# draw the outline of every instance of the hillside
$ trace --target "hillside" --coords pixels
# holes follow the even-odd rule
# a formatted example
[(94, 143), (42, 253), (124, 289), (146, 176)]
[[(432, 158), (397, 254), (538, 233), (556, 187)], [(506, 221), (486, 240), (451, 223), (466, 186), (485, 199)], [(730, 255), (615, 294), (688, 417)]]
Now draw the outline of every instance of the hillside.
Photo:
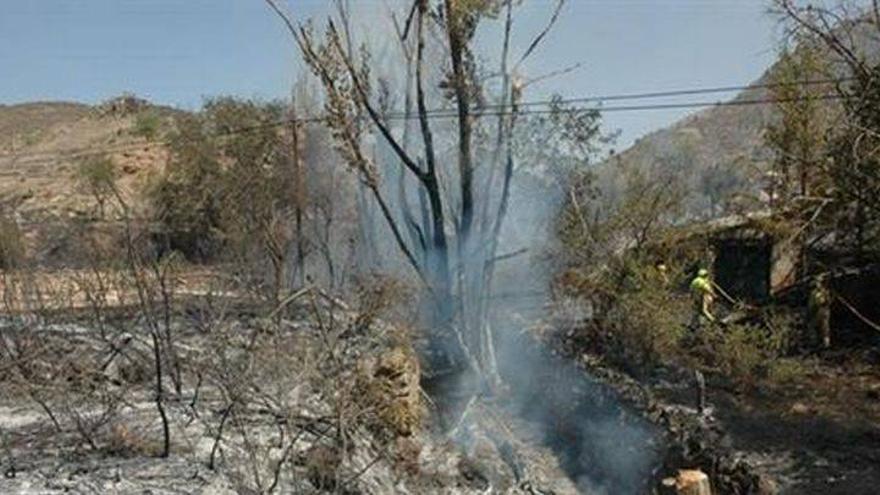
[(153, 119), (153, 125), (164, 126), (175, 110), (151, 105), (146, 101), (131, 97), (121, 97), (96, 106), (62, 102), (37, 102), (0, 107), (0, 203), (8, 213), (15, 210), (25, 221), (37, 221), (59, 216), (69, 217), (87, 214), (91, 204), (84, 192), (77, 188), (75, 175), (78, 165), (104, 149), (116, 164), (121, 177), (120, 186), (129, 195), (137, 182), (146, 176), (147, 172), (161, 166), (165, 157), (163, 147), (148, 139), (142, 129), (144, 120)]
[(90, 112), (90, 107), (77, 103), (55, 102), (36, 102), (9, 106), (0, 104), (0, 149), (4, 154), (13, 153), (34, 145), (42, 139), (48, 130), (64, 125), (70, 125), (88, 116)]
[[(621, 181), (620, 166), (631, 166), (650, 172), (654, 176), (673, 175), (686, 192), (687, 215), (691, 218), (718, 216), (728, 207), (750, 207), (735, 197), (742, 193), (754, 197), (759, 195), (772, 153), (764, 143), (764, 132), (777, 116), (777, 110), (773, 104), (748, 104), (743, 102), (772, 100), (773, 96), (767, 85), (772, 84), (774, 72), (781, 68), (778, 60), (745, 89), (730, 99), (718, 98), (724, 103), (694, 113), (666, 128), (650, 133), (639, 139), (630, 147), (598, 165), (597, 174), (604, 189), (613, 193), (619, 190)], [(876, 37), (871, 21), (847, 26), (840, 31), (851, 40), (857, 57), (869, 63), (880, 63), (880, 41)], [(809, 79), (822, 80), (834, 77), (847, 77), (850, 72), (838, 56), (824, 48), (819, 47), (826, 69), (832, 76), (814, 76)], [(693, 97), (693, 101), (710, 101), (715, 97), (708, 95), (704, 97)], [(838, 104), (832, 101), (824, 103), (832, 112)], [(829, 93), (833, 93), (832, 87), (826, 87)]]
[(605, 191), (619, 191), (621, 182), (619, 170), (625, 166), (647, 171), (655, 177), (671, 174), (687, 193), (687, 207), (689, 216), (711, 216), (720, 212), (731, 193), (743, 191), (755, 192), (756, 183), (771, 156), (763, 140), (765, 128), (773, 121), (776, 112), (772, 104), (736, 104), (740, 102), (762, 101), (771, 98), (770, 91), (763, 86), (769, 79), (770, 69), (748, 89), (741, 92), (726, 104), (712, 107), (695, 113), (666, 128), (651, 133), (639, 139), (630, 147), (598, 165), (597, 174)]

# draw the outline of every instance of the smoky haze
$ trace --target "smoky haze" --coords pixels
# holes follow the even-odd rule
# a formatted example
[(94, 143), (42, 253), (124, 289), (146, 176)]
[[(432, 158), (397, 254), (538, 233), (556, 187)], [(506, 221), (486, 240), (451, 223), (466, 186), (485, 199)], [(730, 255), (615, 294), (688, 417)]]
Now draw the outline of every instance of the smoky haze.
[(543, 306), (551, 297), (549, 289), (552, 277), (562, 262), (553, 257), (554, 221), (563, 202), (562, 190), (523, 174), (517, 182), (504, 234), (504, 244), (514, 251), (526, 248), (528, 255), (509, 260), (499, 270), (494, 308), (500, 370), (509, 388), (509, 407), (529, 423), (538, 432), (544, 443), (556, 453), (563, 468), (583, 493), (609, 495), (642, 493), (660, 459), (659, 451), (644, 449), (644, 445), (657, 445), (658, 429), (620, 404), (612, 390), (589, 376), (569, 360), (555, 355), (530, 333), (528, 326), (540, 321), (551, 322), (561, 330), (581, 324), (588, 315), (583, 311), (565, 311), (565, 308)]
[[(562, 261), (554, 258), (555, 220), (564, 201), (568, 176), (591, 165), (602, 138), (597, 114), (574, 109), (561, 112), (561, 118), (525, 117), (512, 124), (516, 136), (510, 135), (512, 171), (506, 211), (504, 189), (497, 187), (505, 170), (504, 150), (495, 142), (497, 116), (478, 119), (473, 144), (475, 194), (480, 197), (475, 223), (485, 232), (490, 231), (497, 212), (503, 211), (497, 253), (457, 237), (462, 199), (457, 196), (460, 170), (455, 166), (458, 140), (456, 119), (432, 118), (430, 124), (441, 169), (440, 186), (450, 224), (445, 227), (451, 246), (448, 252), (437, 252), (430, 243), (421, 242), (428, 267), (434, 258), (447, 257), (458, 278), (453, 282), (459, 299), (439, 320), (454, 321), (462, 308), (486, 302), (487, 316), (483, 324), (490, 326), (497, 368), (504, 385), (492, 394), (481, 377), (467, 373), (454, 376), (444, 387), (438, 400), (463, 406), (464, 410), (450, 405), (452, 425), (461, 417), (479, 429), (480, 415), (467, 413), (474, 396), (491, 401), (524, 421), (523, 433), (535, 436), (558, 457), (561, 466), (584, 493), (628, 494), (643, 491), (659, 458), (656, 452), (636, 447), (648, 444), (657, 432), (619, 404), (613, 393), (572, 364), (554, 355), (529, 331), (535, 324), (554, 318), (549, 287)], [(428, 237), (423, 191), (398, 157), (398, 153), (378, 132), (365, 137), (365, 150), (380, 171), (379, 194), (387, 201), (392, 219), (414, 245), (419, 245), (419, 236)], [(364, 269), (412, 278), (412, 272), (376, 199), (362, 190), (357, 192), (359, 241), (358, 262)], [(399, 113), (406, 104), (407, 77), (398, 61), (401, 50), (393, 36), (394, 23), (387, 19), (357, 33), (356, 43), (369, 45), (380, 110)], [(394, 138), (420, 161), (425, 153), (418, 120), (389, 121)], [(443, 50), (429, 43), (426, 49), (425, 80), (443, 80), (448, 70)], [(470, 283), (464, 274), (480, 273), (490, 261), (495, 272), (488, 290), (475, 292), (487, 301), (473, 301), (463, 287)], [(447, 90), (434, 83), (426, 86), (428, 108), (455, 108)], [(486, 84), (486, 103), (497, 103), (504, 88), (497, 80)], [(422, 325), (431, 331), (438, 321), (436, 309), (423, 304)], [(462, 338), (440, 341), (440, 355), (456, 356)], [(575, 315), (575, 321), (558, 323), (576, 325), (583, 315)], [(358, 5), (350, 17), (357, 20)], [(466, 437), (457, 437), (468, 447)]]

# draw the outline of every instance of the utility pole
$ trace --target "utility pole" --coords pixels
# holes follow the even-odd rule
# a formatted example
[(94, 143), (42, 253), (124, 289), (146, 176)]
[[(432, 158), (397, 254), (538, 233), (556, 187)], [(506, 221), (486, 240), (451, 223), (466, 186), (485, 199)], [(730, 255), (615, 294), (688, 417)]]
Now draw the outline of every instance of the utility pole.
[(295, 93), (291, 99), (291, 114), (292, 158), (294, 173), (294, 206), (296, 246), (295, 276), (297, 286), (302, 288), (305, 284), (305, 279), (303, 217), (303, 212), (305, 204), (305, 192), (303, 172), (303, 139), (301, 139), (302, 126), (298, 118)]

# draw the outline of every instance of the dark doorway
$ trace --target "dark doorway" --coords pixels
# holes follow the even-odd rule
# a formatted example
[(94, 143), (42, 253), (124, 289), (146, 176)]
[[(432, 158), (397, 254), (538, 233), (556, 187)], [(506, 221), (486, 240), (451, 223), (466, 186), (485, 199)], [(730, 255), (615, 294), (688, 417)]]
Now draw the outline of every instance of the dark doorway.
[(716, 246), (716, 257), (714, 267), (715, 282), (725, 291), (734, 298), (749, 302), (757, 302), (767, 299), (770, 294), (770, 277), (772, 257), (772, 247), (769, 241), (732, 239), (717, 241)]

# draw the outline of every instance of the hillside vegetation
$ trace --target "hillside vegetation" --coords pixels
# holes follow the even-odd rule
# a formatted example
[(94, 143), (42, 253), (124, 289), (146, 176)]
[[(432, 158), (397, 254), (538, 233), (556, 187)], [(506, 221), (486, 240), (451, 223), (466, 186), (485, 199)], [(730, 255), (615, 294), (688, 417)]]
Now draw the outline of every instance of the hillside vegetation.
[[(659, 176), (674, 175), (689, 193), (688, 211), (694, 216), (703, 217), (720, 213), (733, 193), (750, 191), (748, 181), (759, 177), (766, 168), (769, 152), (763, 140), (765, 127), (774, 120), (776, 113), (772, 105), (746, 105), (720, 106), (700, 111), (668, 127), (649, 134), (639, 139), (629, 148), (619, 153), (600, 165), (597, 172), (604, 187), (614, 190), (621, 187), (621, 169), (631, 167), (647, 171)], [(761, 87), (743, 91), (730, 101), (735, 102), (764, 100), (769, 97), (768, 89)], [(760, 84), (767, 79), (762, 78), (755, 84)]]
[(155, 106), (137, 98), (125, 96), (94, 106), (62, 102), (42, 102), (0, 106), (0, 200), (7, 210), (16, 210), (23, 220), (36, 222), (54, 218), (87, 215), (89, 201), (88, 193), (77, 186), (77, 170), (83, 160), (103, 150), (112, 158), (121, 174), (120, 187), (128, 193), (150, 172), (161, 169), (166, 158), (165, 147), (155, 141), (171, 128), (171, 116), (179, 113), (168, 108)]

